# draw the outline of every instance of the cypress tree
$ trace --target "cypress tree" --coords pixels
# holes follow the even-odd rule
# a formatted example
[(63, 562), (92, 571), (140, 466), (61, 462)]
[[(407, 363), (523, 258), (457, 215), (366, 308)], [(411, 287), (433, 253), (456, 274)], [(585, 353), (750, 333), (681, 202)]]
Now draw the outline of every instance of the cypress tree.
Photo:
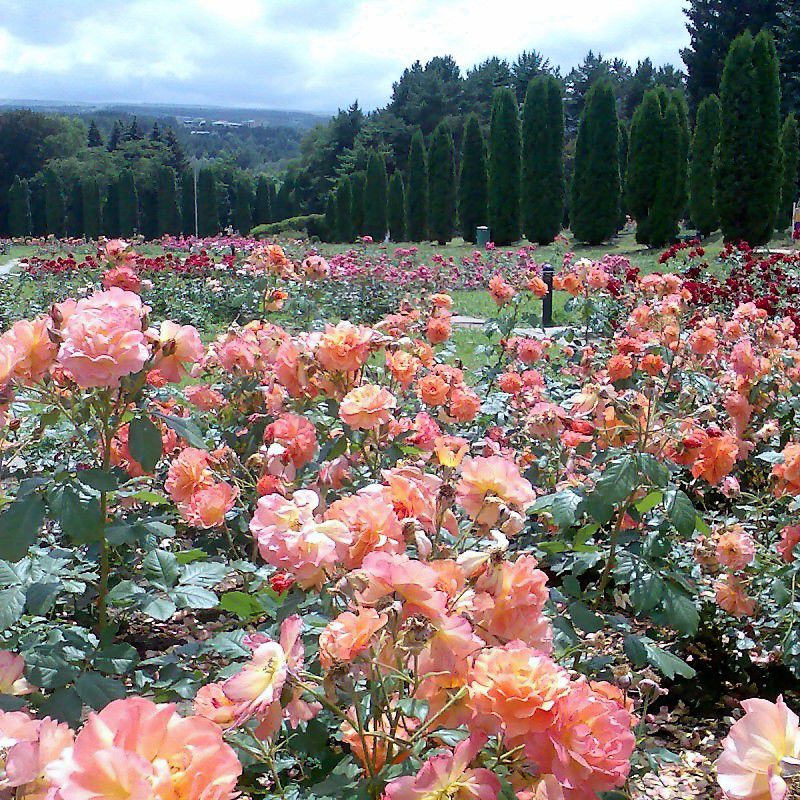
[(594, 83), (587, 94), (577, 137), (570, 213), (572, 232), (579, 241), (591, 244), (599, 244), (611, 237), (616, 231), (620, 203), (619, 138), (615, 100), (611, 84), (608, 80), (602, 79)]
[(792, 112), (786, 119), (783, 125), (781, 135), (782, 165), (781, 200), (777, 226), (779, 230), (785, 231), (792, 223), (792, 215), (793, 205), (797, 200), (798, 178), (798, 169), (800, 165), (800, 145), (796, 115)]
[(293, 183), (291, 177), (287, 175), (275, 195), (274, 201), (271, 206), (273, 211), (274, 221), (281, 221), (293, 216), (294, 203), (292, 197)]
[(161, 234), (159, 227), (158, 216), (158, 194), (157, 187), (144, 187), (138, 194), (140, 211), (139, 215), (140, 233), (148, 240), (153, 240), (158, 238)]
[(268, 224), (271, 220), (271, 200), (269, 186), (271, 182), (265, 175), (260, 175), (257, 182), (254, 216), (253, 221), (255, 225)]
[(620, 122), (619, 129), (619, 152), (620, 174), (620, 206), (617, 229), (619, 231), (623, 229), (627, 221), (627, 217), (629, 212), (627, 204), (627, 186), (626, 182), (627, 174), (629, 146), (629, 133), (627, 128)]
[(157, 211), (157, 227), (159, 236), (166, 234), (176, 235), (180, 233), (181, 224), (176, 187), (175, 174), (171, 167), (161, 166), (158, 170)]
[(268, 222), (274, 222), (277, 218), (275, 213), (277, 193), (274, 181), (269, 180), (268, 185), (269, 207), (270, 210)]
[(516, 98), (512, 90), (506, 88), (495, 91), (491, 114), (489, 154), (489, 184), (488, 197), (491, 238), (497, 244), (504, 245), (517, 241), (520, 237), (520, 205), (521, 159), (520, 125)]
[(777, 84), (777, 64), (774, 57), (774, 46), (769, 34), (759, 34), (755, 42), (748, 31), (733, 41), (725, 62), (721, 87), (721, 116), (720, 137), (715, 166), (716, 201), (722, 230), (726, 241), (747, 241), (754, 245), (766, 243), (771, 236), (779, 202), (779, 88)]
[(325, 221), (325, 241), (332, 242), (336, 241), (336, 200), (333, 192), (329, 192), (326, 202)]
[(678, 158), (675, 166), (678, 171), (678, 180), (676, 192), (676, 199), (678, 219), (682, 219), (688, 209), (689, 193), (689, 152), (691, 140), (688, 106), (681, 90), (674, 90), (670, 96), (670, 102), (675, 108), (678, 116), (679, 130), (679, 143)]
[(465, 241), (476, 242), (476, 227), (488, 224), (488, 178), (486, 160), (485, 144), (478, 117), (473, 113), (466, 118), (462, 140), (462, 154), (458, 193), (458, 209), (461, 234)]
[(132, 170), (126, 169), (121, 172), (118, 183), (119, 199), (119, 232), (122, 237), (131, 237), (139, 230), (139, 222), (138, 199), (134, 176)]
[(123, 136), (123, 128), (120, 120), (116, 120), (112, 128), (107, 147), (110, 152), (114, 152), (118, 148)]
[(100, 190), (97, 180), (93, 178), (84, 178), (82, 182), (83, 212), (83, 222), (84, 232), (87, 238), (92, 239), (96, 239), (100, 236), (102, 229)]
[(429, 236), (443, 246), (452, 238), (455, 222), (455, 179), (454, 148), (452, 136), (448, 123), (441, 122), (435, 129), (432, 137), (428, 160), (429, 164)]
[(366, 178), (365, 172), (355, 172), (350, 177), (351, 206), (352, 228), (354, 233), (353, 238), (365, 234), (364, 225)]
[(344, 243), (351, 243), (355, 237), (353, 225), (351, 202), (351, 184), (350, 179), (346, 177), (342, 177), (339, 182), (336, 192), (336, 237), (339, 242)]
[(16, 175), (9, 190), (8, 199), (8, 228), (12, 237), (22, 238), (31, 235), (32, 225), (30, 201), (30, 189), (27, 181)]
[(663, 124), (663, 111), (660, 90), (654, 89), (646, 92), (632, 119), (626, 180), (627, 206), (637, 223), (636, 238), (637, 242), (650, 244), (649, 215), (655, 199), (661, 166), (661, 159)]
[(753, 243), (760, 244), (767, 243), (772, 237), (775, 228), (780, 203), (781, 181), (781, 154), (780, 149), (781, 119), (780, 115), (781, 95), (779, 63), (773, 35), (764, 29), (754, 40), (753, 59), (759, 102), (759, 129), (756, 144), (758, 151), (755, 163), (755, 193), (747, 200), (752, 204), (751, 217), (755, 233)]
[(698, 108), (694, 135), (691, 150), (690, 185), (690, 215), (692, 223), (703, 237), (707, 237), (719, 227), (719, 217), (716, 206), (714, 187), (714, 153), (719, 141), (721, 112), (719, 98), (715, 95), (711, 95), (702, 101)]
[(407, 234), (409, 241), (418, 242), (425, 240), (427, 236), (428, 202), (428, 181), (425, 145), (421, 130), (417, 129), (412, 137), (409, 150), (406, 193), (407, 207)]
[(83, 218), (83, 201), (82, 184), (80, 179), (76, 178), (70, 184), (67, 202), (67, 231), (68, 235), (76, 238), (83, 236), (84, 231)]
[(66, 209), (63, 186), (59, 177), (52, 169), (47, 169), (44, 174), (45, 186), (45, 209), (47, 233), (59, 237), (63, 237), (65, 233), (66, 215)]
[(653, 204), (648, 216), (649, 244), (658, 247), (663, 247), (678, 236), (679, 229), (679, 220), (682, 188), (684, 181), (682, 175), (682, 166), (684, 162), (682, 153), (683, 139), (679, 107), (670, 101), (663, 118), (660, 153), (660, 167), (656, 184)]
[(405, 194), (402, 176), (399, 172), (395, 172), (390, 179), (388, 189), (388, 225), (392, 241), (397, 242), (405, 241), (406, 231), (405, 208)]
[(87, 137), (87, 144), (89, 148), (98, 147), (103, 146), (103, 141), (99, 130), (94, 120), (91, 120)]
[(190, 169), (186, 169), (182, 172), (181, 179), (181, 229), (184, 236), (195, 235), (195, 200), (194, 171)]
[(102, 216), (104, 235), (112, 237), (116, 237), (120, 236), (120, 198), (119, 183), (117, 179), (112, 179), (107, 186), (105, 201)]
[(31, 233), (35, 236), (45, 236), (47, 233), (46, 216), (46, 195), (44, 183), (40, 176), (36, 176), (28, 182), (29, 188), (31, 219)]
[(243, 236), (247, 236), (253, 226), (252, 209), (252, 194), (250, 185), (248, 181), (242, 178), (238, 180), (235, 186), (235, 190), (233, 214), (233, 227)]
[(207, 168), (200, 170), (198, 178), (198, 228), (200, 237), (214, 236), (220, 232), (220, 226), (217, 199), (216, 180), (212, 170)]
[(562, 95), (559, 81), (552, 75), (541, 75), (531, 81), (526, 92), (522, 115), (522, 176), (521, 207), (523, 231), (529, 241), (550, 244), (560, 232), (563, 215), (565, 193), (563, 163), (564, 137), (564, 120)]
[(374, 241), (384, 241), (388, 227), (387, 216), (387, 177), (385, 160), (382, 154), (376, 150), (369, 154), (366, 176), (364, 211), (364, 232), (372, 237)]

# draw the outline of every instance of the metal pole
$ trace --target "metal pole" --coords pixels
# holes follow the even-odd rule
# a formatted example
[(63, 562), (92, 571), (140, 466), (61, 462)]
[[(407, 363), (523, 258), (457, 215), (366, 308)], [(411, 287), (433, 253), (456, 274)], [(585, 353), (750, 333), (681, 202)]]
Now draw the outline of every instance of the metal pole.
[(194, 179), (194, 206), (195, 228), (195, 237), (199, 239), (198, 216), (198, 173), (199, 171), (197, 162), (195, 160), (193, 169)]
[(548, 289), (547, 293), (544, 297), (542, 303), (542, 328), (553, 327), (552, 311), (553, 295), (553, 277), (554, 273), (553, 266), (548, 263), (543, 266), (543, 279)]

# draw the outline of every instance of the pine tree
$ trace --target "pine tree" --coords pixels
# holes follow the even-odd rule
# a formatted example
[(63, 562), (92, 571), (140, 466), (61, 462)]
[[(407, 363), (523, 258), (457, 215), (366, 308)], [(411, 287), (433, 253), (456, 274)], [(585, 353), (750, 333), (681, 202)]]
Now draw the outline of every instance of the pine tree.
[(336, 201), (334, 193), (330, 192), (327, 197), (326, 201), (325, 222), (325, 241), (330, 242), (336, 241)]
[(82, 180), (83, 214), (84, 232), (87, 238), (92, 239), (96, 239), (100, 236), (102, 229), (100, 190), (97, 180), (93, 178), (85, 178)]
[(488, 178), (486, 160), (485, 144), (478, 117), (473, 113), (468, 116), (465, 122), (462, 140), (462, 153), (458, 193), (458, 211), (461, 234), (465, 241), (476, 242), (476, 227), (488, 224)]
[(391, 240), (395, 242), (405, 241), (406, 231), (405, 208), (405, 194), (402, 176), (399, 172), (395, 172), (392, 176), (389, 182), (388, 193), (388, 224)]
[(75, 178), (71, 182), (67, 199), (67, 232), (70, 237), (82, 237), (84, 234), (83, 211), (83, 200), (82, 183), (80, 178)]
[(189, 169), (184, 169), (181, 175), (181, 229), (184, 236), (190, 236), (195, 234), (196, 223), (195, 216), (195, 174), (193, 170)]
[(94, 120), (91, 120), (87, 137), (87, 144), (89, 148), (102, 147), (103, 143), (102, 137), (98, 128)]
[(336, 237), (339, 242), (344, 243), (351, 243), (355, 237), (353, 225), (351, 202), (351, 184), (350, 179), (346, 177), (342, 177), (338, 184), (336, 192)]
[(409, 241), (416, 242), (424, 241), (427, 237), (428, 205), (428, 184), (427, 161), (424, 140), (421, 130), (417, 129), (412, 137), (409, 150), (406, 191), (407, 209), (407, 234)]
[(766, 34), (759, 34), (756, 40), (747, 32), (734, 40), (725, 63), (721, 86), (721, 127), (715, 167), (716, 202), (725, 241), (747, 241), (754, 245), (765, 244), (771, 236), (778, 208), (780, 187), (779, 162), (779, 89), (777, 85), (777, 64), (774, 59), (774, 47)]
[(181, 175), (188, 167), (188, 161), (176, 134), (172, 128), (166, 128), (166, 132), (163, 135), (163, 141), (166, 146), (168, 151), (168, 155), (165, 161), (166, 165), (171, 167), (175, 171), (176, 175)]
[(133, 236), (139, 229), (139, 220), (138, 199), (134, 175), (131, 169), (126, 169), (121, 172), (118, 183), (119, 189), (119, 229), (120, 235), (127, 238)]
[(690, 185), (690, 218), (702, 237), (707, 237), (719, 227), (719, 217), (716, 207), (714, 185), (714, 153), (719, 141), (720, 127), (720, 103), (717, 95), (711, 95), (702, 101), (698, 109), (695, 129), (691, 152)]
[(179, 209), (174, 171), (169, 166), (161, 166), (158, 170), (157, 211), (157, 227), (159, 236), (166, 234), (179, 235), (181, 227), (180, 210)]
[(520, 237), (521, 146), (520, 135), (520, 125), (516, 99), (511, 89), (500, 89), (495, 92), (490, 123), (488, 205), (491, 238), (496, 244), (505, 245), (517, 241)]
[(653, 204), (648, 216), (649, 244), (656, 247), (663, 247), (675, 239), (679, 231), (679, 221), (683, 178), (682, 171), (685, 160), (682, 152), (683, 136), (679, 109), (675, 103), (669, 102), (663, 117), (660, 152), (660, 166)]
[(123, 128), (120, 120), (115, 120), (109, 139), (107, 149), (112, 152), (118, 149), (119, 145), (123, 138)]
[(784, 231), (792, 225), (792, 212), (794, 204), (798, 198), (798, 170), (800, 166), (800, 143), (797, 119), (793, 112), (786, 119), (783, 125), (781, 135), (782, 164), (781, 201), (778, 217), (777, 228)]
[(611, 237), (616, 231), (620, 204), (619, 138), (615, 99), (610, 81), (602, 79), (594, 84), (587, 94), (577, 138), (571, 198), (571, 224), (572, 232), (578, 241), (590, 244), (599, 244)]
[(112, 238), (120, 236), (120, 200), (119, 181), (111, 178), (106, 189), (105, 201), (102, 212), (103, 234)]
[(220, 231), (220, 225), (215, 176), (211, 169), (207, 168), (200, 170), (198, 178), (198, 223), (199, 235), (203, 237), (216, 236)]
[(124, 133), (123, 138), (124, 141), (137, 141), (143, 138), (138, 125), (138, 121), (136, 116), (134, 116), (130, 124)]
[(252, 206), (253, 201), (251, 187), (249, 183), (245, 178), (240, 178), (235, 185), (235, 190), (233, 214), (233, 227), (243, 236), (247, 236), (253, 227)]
[(59, 177), (53, 169), (46, 169), (44, 174), (45, 188), (45, 205), (46, 227), (47, 233), (60, 238), (65, 235), (66, 209), (63, 186)]
[(565, 193), (563, 163), (564, 139), (564, 124), (563, 103), (560, 83), (553, 75), (538, 76), (531, 82), (526, 93), (522, 117), (522, 177), (521, 206), (523, 230), (529, 241), (550, 244), (560, 232), (563, 215)]
[(364, 234), (365, 193), (366, 187), (366, 172), (359, 171), (350, 175), (351, 207), (351, 213), (354, 236), (360, 236)]
[(388, 228), (387, 215), (387, 176), (384, 156), (379, 151), (372, 151), (369, 156), (367, 164), (364, 207), (364, 232), (373, 238), (376, 242), (384, 240)]
[(456, 192), (453, 138), (448, 123), (441, 122), (434, 131), (428, 156), (429, 168), (429, 236), (441, 245), (446, 244), (452, 237), (455, 224), (455, 210)]
[(257, 182), (255, 208), (254, 217), (253, 221), (255, 225), (268, 224), (271, 220), (271, 207), (269, 185), (271, 181), (266, 175), (260, 175)]
[(158, 142), (162, 141), (162, 137), (160, 129), (157, 121), (154, 121), (153, 126), (151, 130), (150, 137), (150, 141), (154, 142)]
[(30, 236), (32, 229), (30, 198), (30, 189), (27, 181), (16, 175), (9, 190), (8, 201), (8, 228), (12, 237), (19, 238)]

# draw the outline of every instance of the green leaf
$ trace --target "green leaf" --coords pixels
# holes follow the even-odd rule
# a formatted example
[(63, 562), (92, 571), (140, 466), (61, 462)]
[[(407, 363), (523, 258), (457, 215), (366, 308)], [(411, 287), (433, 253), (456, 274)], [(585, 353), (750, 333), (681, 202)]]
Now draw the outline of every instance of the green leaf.
[(119, 485), (116, 476), (110, 472), (104, 471), (98, 468), (93, 468), (85, 470), (78, 470), (76, 474), (78, 480), (82, 483), (98, 491), (103, 491), (107, 492), (116, 491)]
[(72, 486), (67, 484), (56, 488), (49, 494), (49, 503), (51, 510), (65, 534), (75, 543), (82, 544), (99, 541), (102, 531), (102, 524), (100, 504), (97, 497), (80, 496)]
[(667, 678), (672, 679), (677, 675), (690, 679), (694, 677), (696, 673), (694, 669), (681, 659), (673, 654), (659, 647), (644, 637), (642, 641), (646, 649), (649, 663), (660, 671)]
[(59, 689), (49, 696), (42, 705), (39, 710), (42, 716), (49, 716), (59, 721), (68, 723), (72, 728), (77, 728), (80, 722), (83, 703), (80, 696), (74, 687)]
[(85, 704), (98, 711), (114, 700), (121, 699), (127, 695), (124, 685), (117, 680), (95, 673), (88, 672), (81, 675), (75, 682), (75, 688)]
[(640, 514), (644, 514), (653, 509), (657, 505), (661, 503), (663, 498), (663, 493), (660, 491), (652, 491), (639, 501), (636, 504), (636, 508)]
[(45, 689), (52, 689), (62, 687), (74, 680), (80, 673), (79, 668), (67, 661), (59, 651), (50, 649), (46, 652), (38, 650), (26, 654), (27, 675), (35, 686)]
[(181, 585), (171, 593), (178, 607), (182, 608), (205, 609), (209, 609), (217, 607), (219, 601), (217, 596), (214, 592), (196, 585)]
[(154, 411), (152, 414), (165, 422), (165, 424), (173, 430), (191, 446), (196, 448), (205, 449), (206, 445), (200, 430), (191, 420), (167, 415)]
[(654, 486), (661, 488), (666, 487), (670, 477), (669, 469), (660, 461), (654, 456), (648, 453), (641, 453), (639, 456), (639, 463), (642, 471)]
[(629, 635), (624, 638), (623, 647), (624, 651), (635, 667), (639, 668), (647, 662), (648, 656), (648, 652), (646, 647), (642, 641), (641, 637), (633, 635)]
[(577, 510), (581, 503), (582, 498), (574, 492), (566, 490), (557, 493), (552, 498), (549, 511), (555, 523), (561, 530), (574, 527), (577, 521)]
[(664, 506), (668, 517), (678, 532), (684, 536), (690, 536), (695, 530), (697, 513), (689, 497), (681, 490), (673, 488), (664, 493)]
[(574, 602), (569, 605), (569, 612), (575, 626), (586, 633), (595, 633), (602, 629), (605, 625), (605, 620), (600, 616), (596, 614), (581, 602)]
[(138, 652), (130, 645), (123, 643), (109, 645), (96, 653), (93, 660), (93, 666), (104, 673), (120, 675), (132, 672), (139, 662)]
[(16, 562), (22, 559), (35, 542), (45, 514), (45, 504), (41, 495), (35, 494), (13, 501), (0, 515), (0, 558), (7, 561)]
[(13, 625), (21, 618), (25, 605), (26, 596), (24, 590), (20, 587), (13, 587), (0, 591), (0, 631), (5, 630)]
[(148, 598), (140, 607), (142, 612), (148, 616), (161, 621), (168, 621), (175, 613), (177, 608), (174, 602), (167, 598)]
[(146, 473), (151, 473), (155, 468), (162, 454), (162, 440), (160, 431), (148, 416), (138, 416), (132, 420), (129, 427), (128, 444), (131, 455), (141, 466)]
[(612, 462), (606, 467), (597, 483), (593, 494), (599, 494), (609, 504), (617, 505), (629, 497), (637, 485), (639, 477), (639, 471), (636, 458), (632, 456), (626, 456)]
[(144, 573), (149, 580), (165, 589), (170, 589), (176, 584), (179, 576), (179, 568), (177, 560), (174, 554), (163, 550), (156, 549), (147, 554), (143, 561), (143, 565)]
[(231, 591), (225, 593), (220, 599), (220, 607), (225, 610), (234, 614), (244, 621), (263, 613), (263, 608), (256, 598), (244, 592), (238, 591)]
[(662, 603), (662, 610), (657, 614), (651, 614), (655, 622), (671, 627), (688, 636), (693, 636), (697, 631), (699, 624), (699, 613), (692, 599), (682, 591), (673, 586), (666, 585)]

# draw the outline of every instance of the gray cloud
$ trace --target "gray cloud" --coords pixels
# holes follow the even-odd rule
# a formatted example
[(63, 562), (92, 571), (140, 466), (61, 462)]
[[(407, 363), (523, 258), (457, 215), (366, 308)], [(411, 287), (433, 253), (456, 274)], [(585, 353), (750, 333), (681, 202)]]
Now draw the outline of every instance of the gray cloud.
[(493, 54), (512, 59), (523, 49), (537, 49), (565, 70), (580, 62), (588, 49), (634, 62), (649, 55), (657, 64), (669, 61), (679, 66), (679, 50), (686, 42), (681, 0), (605, 0), (570, 0), (569, 6), (545, 11), (543, 3), (515, 0), (402, 0), (136, 0), (4, 0), (0, 28), (0, 89), (5, 97), (73, 101), (115, 101), (257, 106), (328, 112), (358, 99), (366, 109), (384, 104), (401, 70), (416, 59), (424, 61), (437, 54), (451, 53), (464, 69)]

